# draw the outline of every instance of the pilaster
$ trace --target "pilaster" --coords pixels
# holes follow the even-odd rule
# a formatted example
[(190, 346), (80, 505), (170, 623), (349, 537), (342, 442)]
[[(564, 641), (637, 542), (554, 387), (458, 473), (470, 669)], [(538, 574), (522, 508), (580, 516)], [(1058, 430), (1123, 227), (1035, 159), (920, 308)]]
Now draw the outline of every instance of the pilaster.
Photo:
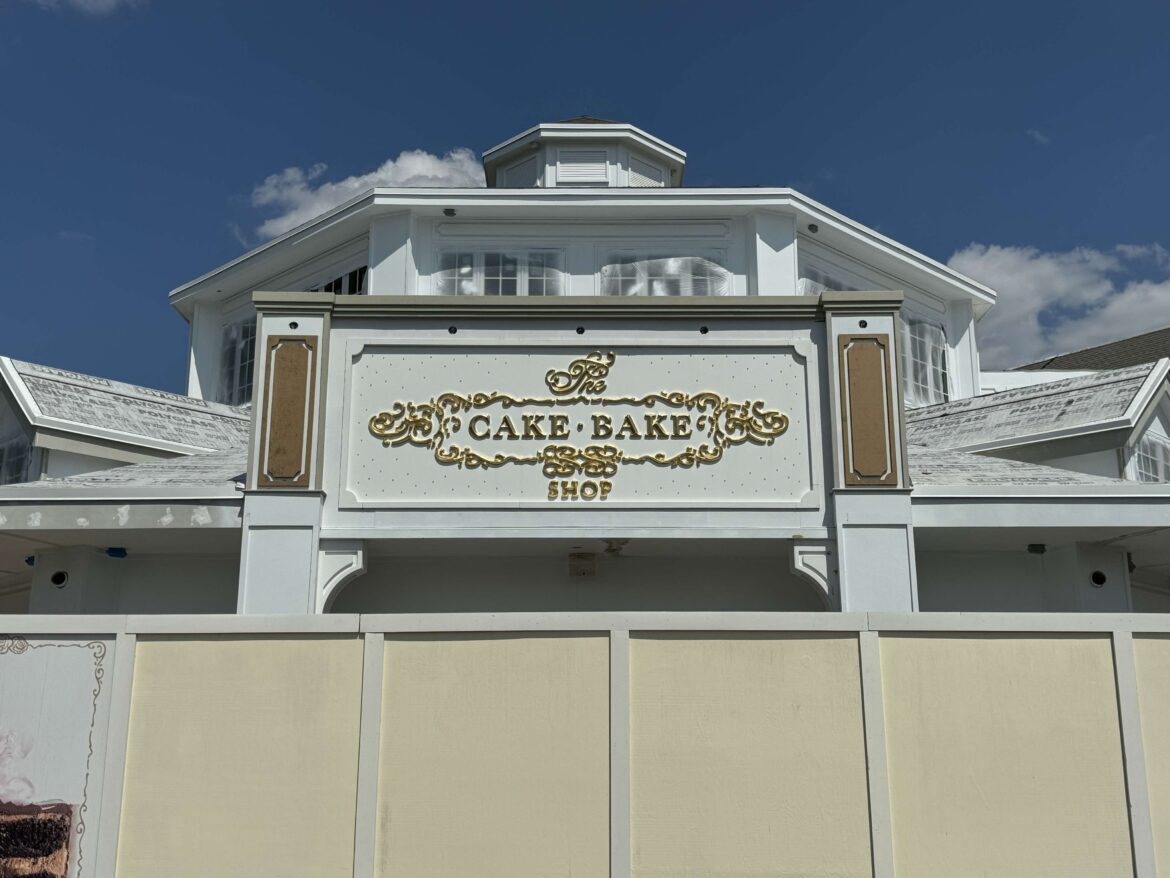
[(852, 294), (825, 294), (822, 299), (825, 312), (833, 453), (833, 502), (837, 542), (842, 611), (912, 611), (917, 609), (915, 558), (909, 482), (906, 468), (897, 299), (887, 296), (870, 304)]

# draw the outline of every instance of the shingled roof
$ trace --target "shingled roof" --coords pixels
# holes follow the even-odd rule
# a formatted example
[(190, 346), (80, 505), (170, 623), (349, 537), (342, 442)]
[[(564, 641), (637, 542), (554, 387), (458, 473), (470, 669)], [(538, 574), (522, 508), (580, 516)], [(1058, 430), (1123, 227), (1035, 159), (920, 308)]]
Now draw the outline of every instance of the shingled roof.
[(178, 453), (239, 449), (246, 446), (251, 416), (246, 409), (47, 366), (0, 357), (0, 375), (7, 384), (23, 414), (34, 428), (45, 428)]
[(1018, 367), (1019, 370), (1030, 370), (1114, 369), (1152, 362), (1161, 358), (1170, 357), (1170, 326), (1139, 335), (1080, 350), (1058, 355), (1033, 363)]
[(1037, 441), (1133, 426), (1158, 387), (1164, 384), (1170, 363), (1161, 362), (1107, 371), (973, 397), (906, 411), (907, 442), (927, 448), (974, 450), (1011, 447)]
[(1064, 469), (953, 450), (937, 450), (911, 445), (906, 452), (912, 483), (915, 488), (928, 487), (1045, 487), (1064, 486), (1075, 487), (1128, 486), (1134, 483)]

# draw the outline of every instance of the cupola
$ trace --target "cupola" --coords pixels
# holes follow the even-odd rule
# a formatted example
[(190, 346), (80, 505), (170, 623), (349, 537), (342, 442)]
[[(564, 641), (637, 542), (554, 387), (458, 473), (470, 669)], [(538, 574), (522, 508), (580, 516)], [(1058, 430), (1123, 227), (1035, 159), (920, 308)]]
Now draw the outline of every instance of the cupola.
[(487, 185), (495, 188), (637, 187), (676, 187), (682, 184), (686, 160), (684, 151), (630, 124), (587, 116), (579, 116), (563, 121), (539, 124), (486, 151), (483, 156)]

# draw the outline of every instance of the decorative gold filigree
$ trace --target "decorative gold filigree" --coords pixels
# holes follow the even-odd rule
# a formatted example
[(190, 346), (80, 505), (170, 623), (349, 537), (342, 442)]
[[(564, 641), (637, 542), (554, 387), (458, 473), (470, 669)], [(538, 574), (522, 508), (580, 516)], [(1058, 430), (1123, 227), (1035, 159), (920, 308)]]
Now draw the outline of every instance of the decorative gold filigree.
[[(513, 464), (541, 464), (542, 473), (549, 479), (578, 475), (595, 478), (613, 478), (623, 464), (646, 464), (674, 468), (692, 468), (721, 461), (725, 449), (747, 443), (768, 446), (787, 431), (790, 422), (786, 414), (765, 408), (762, 400), (735, 402), (716, 392), (659, 391), (636, 397), (603, 397), (609, 370), (616, 360), (616, 354), (596, 352), (572, 362), (566, 370), (550, 370), (545, 377), (546, 384), (557, 397), (516, 397), (496, 391), (461, 394), (447, 391), (426, 402), (398, 401), (389, 410), (377, 413), (369, 421), (369, 431), (387, 446), (412, 445), (432, 449), (436, 463), (468, 469), (491, 469)], [(655, 409), (658, 405), (695, 414), (694, 428), (707, 439), (673, 454), (663, 451), (644, 453), (627, 452), (612, 444), (579, 447), (569, 444), (548, 444), (533, 454), (485, 454), (449, 441), (463, 426), (461, 415), (497, 405), (506, 409), (524, 406), (557, 407), (571, 403), (585, 403), (604, 407), (625, 406)]]
[(617, 357), (613, 352), (605, 353), (594, 351), (586, 357), (572, 361), (567, 370), (550, 370), (545, 377), (545, 382), (551, 392), (562, 396), (580, 391), (586, 394), (598, 395), (604, 393), (607, 387), (605, 379)]
[(623, 452), (614, 445), (606, 445), (594, 445), (580, 448), (570, 445), (548, 445), (542, 449), (539, 456), (543, 464), (542, 470), (545, 476), (550, 478), (561, 477), (577, 474), (597, 478), (609, 478), (617, 474), (619, 464), (623, 459)]

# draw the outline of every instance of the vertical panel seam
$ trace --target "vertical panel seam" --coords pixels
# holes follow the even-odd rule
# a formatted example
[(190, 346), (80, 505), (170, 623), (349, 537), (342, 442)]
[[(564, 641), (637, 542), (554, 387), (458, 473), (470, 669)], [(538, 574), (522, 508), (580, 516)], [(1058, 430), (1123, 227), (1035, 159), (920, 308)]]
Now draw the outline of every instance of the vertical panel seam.
[(1132, 633), (1128, 631), (1113, 631), (1112, 643), (1123, 761), (1133, 862), (1136, 878), (1156, 878), (1157, 872), (1142, 730), (1134, 645)]
[(630, 631), (614, 629), (609, 633), (610, 659), (610, 878), (629, 878), (631, 873), (630, 806)]
[(862, 698), (862, 715), (864, 729), (870, 824), (870, 839), (874, 878), (894, 878), (894, 866), (891, 809), (883, 699), (879, 634), (875, 631), (861, 631), (859, 635), (859, 652)]
[(124, 795), (125, 776), (137, 635), (119, 632), (116, 637), (113, 678), (111, 689), (101, 804), (95, 862), (96, 874), (105, 878), (113, 878), (116, 869), (122, 806)]
[(358, 754), (353, 861), (353, 878), (372, 878), (375, 870), (378, 790), (381, 741), (381, 726), (385, 638), (383, 633), (369, 633), (364, 636), (362, 682)]

